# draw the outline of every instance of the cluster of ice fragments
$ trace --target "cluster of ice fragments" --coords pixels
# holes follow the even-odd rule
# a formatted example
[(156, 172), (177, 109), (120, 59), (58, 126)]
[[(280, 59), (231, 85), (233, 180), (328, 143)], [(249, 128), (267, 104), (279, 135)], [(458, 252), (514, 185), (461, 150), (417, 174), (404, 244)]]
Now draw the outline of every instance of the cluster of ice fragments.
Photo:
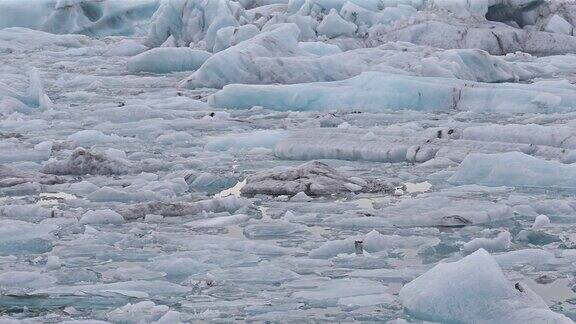
[(238, 322), (527, 323), (572, 323), (576, 316), (576, 229), (576, 103), (576, 2), (548, 0), (2, 0), (0, 12), (0, 323), (151, 323)]

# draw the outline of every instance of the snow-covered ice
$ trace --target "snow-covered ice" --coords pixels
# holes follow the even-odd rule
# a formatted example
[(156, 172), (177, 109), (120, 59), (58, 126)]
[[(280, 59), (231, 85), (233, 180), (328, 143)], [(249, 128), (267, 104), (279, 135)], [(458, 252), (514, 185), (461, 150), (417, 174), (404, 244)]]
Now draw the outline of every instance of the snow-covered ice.
[(576, 2), (554, 0), (0, 0), (0, 323), (147, 323), (170, 324), (204, 322), (337, 323), (572, 323), (576, 318), (576, 229)]

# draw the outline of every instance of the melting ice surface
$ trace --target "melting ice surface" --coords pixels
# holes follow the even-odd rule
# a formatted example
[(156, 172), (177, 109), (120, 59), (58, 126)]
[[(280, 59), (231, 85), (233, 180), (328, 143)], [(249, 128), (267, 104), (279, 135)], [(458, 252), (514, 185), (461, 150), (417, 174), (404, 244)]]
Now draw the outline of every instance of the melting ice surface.
[(270, 322), (274, 323), (341, 322), (571, 323), (576, 317), (576, 202), (573, 195), (576, 184), (576, 4), (566, 1), (543, 0), (487, 1), (447, 0), (42, 0), (32, 1), (0, 0), (0, 323), (125, 323)]

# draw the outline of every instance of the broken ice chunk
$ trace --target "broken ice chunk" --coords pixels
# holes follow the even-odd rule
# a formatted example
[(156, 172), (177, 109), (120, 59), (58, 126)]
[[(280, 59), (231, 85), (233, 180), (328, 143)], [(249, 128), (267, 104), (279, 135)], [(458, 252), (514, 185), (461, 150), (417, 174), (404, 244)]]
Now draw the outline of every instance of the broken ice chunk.
[(44, 173), (60, 175), (81, 175), (90, 174), (107, 175), (127, 173), (129, 170), (129, 162), (126, 160), (114, 158), (82, 148), (76, 148), (66, 160), (48, 161), (44, 166), (43, 171)]
[(80, 220), (80, 225), (93, 224), (121, 224), (125, 222), (122, 216), (116, 212), (109, 209), (104, 210), (89, 211), (84, 214)]
[(116, 309), (110, 312), (106, 316), (108, 320), (118, 323), (149, 323), (158, 320), (169, 311), (169, 307), (165, 305), (157, 305), (151, 301), (143, 301), (135, 304), (129, 303), (122, 307)]
[[(336, 279), (323, 283), (319, 283), (315, 289), (309, 290), (301, 290), (296, 292), (291, 296), (298, 300), (317, 307), (327, 307), (336, 306), (339, 304), (352, 306), (358, 304), (365, 304), (359, 298), (369, 295), (371, 296), (378, 295), (377, 299), (384, 303), (394, 300), (394, 297), (387, 293), (387, 287), (378, 282), (361, 278), (345, 279)], [(353, 299), (350, 297), (357, 297), (357, 299)], [(387, 296), (382, 297), (381, 295)]]
[(35, 272), (23, 271), (7, 271), (0, 274), (0, 290), (3, 295), (8, 294), (23, 294), (36, 289), (49, 287), (56, 283), (56, 279), (48, 275)]
[(353, 192), (390, 192), (394, 190), (394, 186), (388, 183), (371, 179), (362, 179), (355, 177), (350, 177), (327, 165), (318, 161), (312, 161), (296, 167), (278, 168), (256, 174), (248, 178), (245, 186), (241, 189), (241, 193), (246, 196), (253, 196), (259, 194), (274, 196), (288, 195), (293, 196), (301, 192), (309, 196), (317, 196), (337, 194)]
[(157, 201), (153, 202), (130, 205), (120, 208), (119, 211), (126, 220), (142, 218), (149, 214), (161, 215), (165, 217), (178, 216), (195, 215), (204, 211), (217, 213), (220, 212), (230, 212), (232, 213), (250, 204), (248, 200), (231, 196), (221, 198), (216, 198), (193, 202), (163, 202)]
[(4, 99), (9, 98), (17, 100), (31, 108), (38, 108), (46, 110), (52, 108), (52, 103), (49, 97), (45, 94), (38, 70), (34, 68), (29, 71), (30, 84), (26, 93), (21, 93), (14, 89), (0, 82), (0, 102)]
[(495, 238), (491, 239), (487, 238), (476, 238), (471, 241), (464, 244), (462, 248), (463, 253), (469, 254), (478, 250), (482, 248), (488, 251), (493, 252), (505, 250), (509, 248), (511, 244), (511, 235), (509, 231), (505, 231), (498, 234)]
[(548, 22), (544, 28), (544, 30), (553, 33), (558, 33), (568, 35), (572, 35), (574, 27), (567, 21), (559, 15), (555, 14), (550, 18)]
[(128, 61), (128, 70), (132, 73), (146, 72), (157, 73), (165, 73), (183, 71), (193, 71), (199, 68), (211, 55), (209, 52), (187, 48), (171, 48), (164, 47), (160, 48), (155, 48), (135, 56)]
[(5, 187), (9, 187), (27, 183), (33, 182), (50, 185), (62, 183), (65, 181), (61, 178), (56, 176), (44, 174), (39, 172), (31, 171), (22, 171), (12, 167), (4, 165), (0, 165), (0, 188)]
[(58, 227), (48, 224), (38, 224), (15, 220), (0, 220), (0, 255), (18, 255), (25, 254), (44, 253), (49, 251), (53, 248), (50, 240), (52, 237), (51, 232), (56, 230)]
[(538, 215), (535, 219), (535, 220), (532, 226), (532, 229), (540, 229), (550, 224), (550, 219), (545, 215)]
[(322, 35), (325, 35), (330, 38), (334, 38), (340, 36), (352, 36), (356, 31), (358, 27), (353, 23), (345, 20), (337, 13), (336, 9), (332, 9), (329, 14), (324, 17), (322, 21), (317, 28), (317, 32)]
[(375, 230), (373, 230), (362, 237), (351, 237), (346, 239), (340, 240), (329, 241), (314, 250), (310, 251), (309, 256), (312, 258), (329, 258), (334, 257), (340, 254), (352, 254), (357, 252), (357, 242), (361, 242), (362, 249), (369, 253), (373, 253), (389, 249), (408, 248), (419, 248), (423, 246), (433, 246), (439, 243), (438, 238), (429, 238), (417, 236), (384, 235)]

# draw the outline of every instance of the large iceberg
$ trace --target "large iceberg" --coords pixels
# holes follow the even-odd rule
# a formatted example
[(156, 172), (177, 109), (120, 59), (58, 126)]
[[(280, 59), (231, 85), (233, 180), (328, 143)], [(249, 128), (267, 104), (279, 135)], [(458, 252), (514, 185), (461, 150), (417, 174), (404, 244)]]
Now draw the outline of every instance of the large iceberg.
[(570, 319), (549, 309), (541, 298), (523, 283), (511, 283), (504, 275), (494, 258), (484, 250), (480, 250), (457, 262), (440, 264), (430, 270), (403, 287), (400, 292), (400, 300), (407, 311), (414, 316), (423, 320), (438, 322), (486, 322), (527, 323), (573, 323)]
[[(210, 104), (215, 107), (225, 108), (248, 109), (256, 106), (279, 110), (323, 111), (333, 109), (373, 111), (408, 109), (419, 110), (469, 110), (481, 112), (496, 112), (521, 113), (543, 111), (565, 111), (570, 109), (569, 102), (575, 98), (574, 86), (543, 83), (525, 84), (510, 83), (497, 85), (462, 81), (448, 78), (426, 78), (378, 72), (364, 72), (358, 76), (341, 81), (291, 85), (257, 85), (235, 84), (225, 86), (223, 90), (216, 93), (210, 98)], [(544, 94), (549, 94), (555, 100), (540, 100)]]

